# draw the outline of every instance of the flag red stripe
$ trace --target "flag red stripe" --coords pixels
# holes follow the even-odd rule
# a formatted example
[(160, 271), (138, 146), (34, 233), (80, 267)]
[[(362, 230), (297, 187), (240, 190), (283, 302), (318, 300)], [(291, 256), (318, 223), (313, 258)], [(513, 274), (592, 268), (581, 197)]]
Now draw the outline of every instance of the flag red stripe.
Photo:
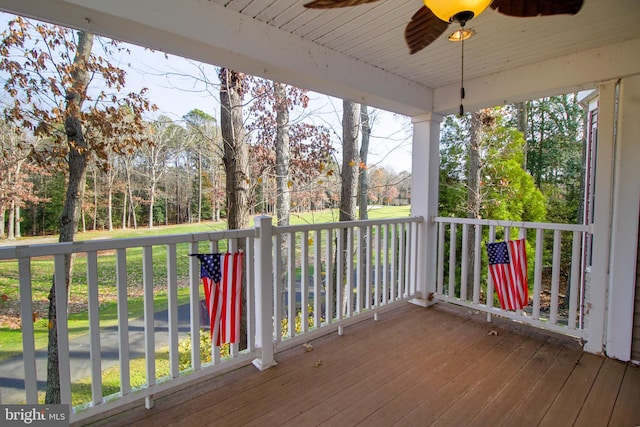
[(207, 303), (207, 307), (208, 305), (210, 300), (211, 290), (211, 282), (212, 282), (210, 278), (205, 277), (201, 280), (203, 280), (203, 286), (205, 295), (205, 299)]
[(221, 284), (220, 289), (222, 305), (222, 310), (220, 316), (220, 333), (218, 336), (219, 345), (223, 343), (234, 343), (238, 341), (239, 337), (241, 306), (240, 308), (241, 297), (240, 293), (241, 289), (242, 271), (242, 253), (223, 255), (222, 266)]
[(528, 280), (526, 250), (526, 243), (525, 239), (507, 241), (507, 248), (510, 261), (506, 264), (494, 264), (489, 266), (490, 273), (496, 290), (498, 294), (498, 298), (502, 309), (514, 310), (521, 309), (527, 306), (528, 302)]
[(224, 325), (223, 329), (224, 333), (221, 338), (223, 342), (234, 342), (232, 335), (232, 329), (234, 313), (233, 314), (234, 308), (232, 303), (233, 289), (233, 275), (231, 266), (234, 256), (227, 254), (224, 257), (223, 284), (223, 290), (225, 305), (224, 315), (222, 317), (222, 321)]
[(221, 256), (221, 271), (220, 292), (220, 296), (222, 303), (222, 307), (220, 317), (220, 326), (219, 333), (216, 345), (220, 345), (226, 341), (226, 320), (228, 305), (226, 297), (226, 281), (227, 273), (226, 275), (227, 263), (227, 254)]
[(512, 277), (511, 288), (514, 295), (514, 300), (513, 305), (514, 309), (521, 309), (528, 304), (528, 294), (527, 271), (526, 256), (524, 239), (513, 241), (509, 241), (508, 244), (510, 260), (510, 268)]
[(216, 345), (218, 345), (220, 329), (220, 318), (222, 309), (224, 305), (221, 298), (220, 289), (220, 283), (216, 283), (214, 293), (215, 291), (215, 303), (212, 307), (211, 325), (212, 341), (214, 336), (216, 340)]
[(525, 307), (528, 303), (528, 268), (526, 254), (526, 245), (524, 239), (514, 241), (510, 242), (514, 256), (514, 262), (516, 269), (518, 280), (518, 284), (517, 289), (521, 308)]
[(220, 345), (226, 342), (226, 320), (228, 305), (226, 297), (226, 276), (227, 278), (226, 270), (227, 258), (226, 254), (221, 256), (221, 270), (220, 293), (220, 297), (222, 305), (219, 321), (220, 325), (219, 332), (217, 339), (216, 345)]
[(233, 270), (234, 272), (232, 280), (232, 302), (231, 307), (233, 307), (232, 326), (231, 330), (232, 332), (231, 338), (233, 342), (237, 342), (239, 338), (240, 314), (240, 299), (239, 297), (240, 283), (238, 280), (238, 267), (241, 256), (234, 256), (233, 263)]
[(210, 337), (217, 347), (224, 343), (233, 343), (238, 342), (239, 338), (241, 311), (241, 291), (243, 260), (243, 252), (231, 254), (212, 254), (219, 257), (220, 273), (219, 282), (214, 282), (210, 277), (202, 277), (205, 299), (210, 318)]

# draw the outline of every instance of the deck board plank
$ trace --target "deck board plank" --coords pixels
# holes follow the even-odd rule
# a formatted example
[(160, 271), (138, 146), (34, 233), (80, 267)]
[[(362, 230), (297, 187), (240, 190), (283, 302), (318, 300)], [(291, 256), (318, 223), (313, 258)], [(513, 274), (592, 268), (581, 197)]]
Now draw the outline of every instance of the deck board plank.
[(547, 412), (553, 401), (559, 393), (563, 385), (569, 377), (580, 357), (581, 353), (577, 348), (563, 347), (556, 359), (551, 363), (548, 369), (540, 378), (530, 392), (522, 396), (520, 403), (513, 408), (510, 414), (501, 425), (506, 426), (533, 426), (537, 425)]
[[(298, 410), (296, 405), (289, 405), (285, 408), (270, 412), (265, 417), (261, 417), (255, 425), (264, 425), (276, 419), (283, 425), (290, 425), (295, 426), (312, 424), (319, 424), (327, 418), (349, 406), (352, 402), (383, 386), (388, 379), (396, 377), (407, 371), (406, 367), (415, 364), (417, 360), (421, 363), (429, 358), (429, 348), (441, 341), (448, 341), (447, 337), (449, 333), (455, 333), (464, 330), (464, 323), (460, 323), (452, 330), (449, 322), (435, 323), (433, 330), (426, 331), (434, 340), (411, 340), (410, 337), (415, 336), (413, 331), (404, 331), (404, 343), (396, 354), (386, 352), (379, 358), (375, 364), (368, 363), (367, 368), (352, 385), (337, 385), (335, 392), (330, 394), (308, 393), (297, 397), (300, 405), (304, 405), (307, 409), (302, 412)], [(292, 417), (287, 419), (287, 411)], [(361, 357), (364, 355), (360, 354), (355, 357)], [(415, 365), (410, 370), (416, 369)], [(413, 341), (410, 345), (407, 341)]]
[(343, 337), (334, 333), (313, 340), (314, 351), (308, 352), (301, 346), (276, 353), (277, 366), (263, 372), (247, 366), (154, 399), (156, 405), (149, 411), (140, 406), (111, 417), (94, 420), (94, 425), (179, 426), (213, 425), (364, 426), (411, 425), (481, 425), (527, 426), (543, 424), (564, 425), (640, 425), (640, 368), (583, 353), (575, 340), (498, 318), (487, 324), (485, 316), (474, 311), (440, 303), (427, 309), (407, 304), (381, 315), (378, 322), (369, 319), (346, 328)]
[(562, 350), (562, 346), (558, 344), (557, 340), (550, 338), (523, 366), (521, 370), (514, 375), (510, 379), (505, 378), (504, 387), (491, 398), (487, 398), (488, 402), (486, 406), (480, 410), (478, 414), (469, 420), (468, 425), (481, 427), (489, 425), (494, 426), (500, 425), (508, 418), (516, 406), (532, 391), (536, 384), (552, 365)]
[[(471, 388), (478, 382), (495, 372), (496, 366), (503, 362), (515, 350), (524, 342), (524, 336), (510, 332), (501, 342), (480, 358), (465, 366), (452, 366), (445, 370), (440, 371), (437, 379), (430, 386), (431, 395), (398, 421), (398, 425), (428, 425), (434, 422)], [(372, 425), (380, 425), (377, 420)]]
[[(329, 400), (329, 411), (338, 411), (338, 405), (345, 405), (352, 398), (367, 390), (372, 390), (380, 386), (388, 376), (399, 375), (405, 367), (427, 350), (429, 342), (420, 340), (416, 341), (409, 338), (415, 335), (416, 328), (406, 328), (397, 332), (400, 344), (398, 353), (392, 358), (388, 352), (376, 352), (369, 354), (360, 351), (350, 354), (348, 358), (359, 359), (367, 358), (367, 363), (349, 371), (342, 375), (331, 374), (331, 379), (323, 386), (321, 394), (311, 388), (305, 388), (291, 398), (284, 401), (282, 405), (275, 405), (272, 398), (269, 404), (269, 410), (247, 424), (259, 426), (290, 423), (294, 425), (306, 425), (310, 423), (316, 424), (321, 421), (323, 409), (318, 410), (317, 406), (326, 405)], [(430, 326), (424, 333), (432, 334), (436, 340), (445, 338), (451, 329), (445, 317), (429, 322)], [(299, 414), (303, 413), (303, 420), (297, 419)], [(344, 356), (340, 363), (348, 363)], [(410, 345), (406, 343), (413, 341)]]
[(525, 340), (522, 344), (513, 350), (502, 363), (496, 366), (492, 371), (488, 373), (486, 378), (482, 378), (466, 390), (463, 396), (435, 421), (432, 425), (439, 426), (464, 425), (473, 418), (504, 388), (505, 384), (511, 382), (521, 371), (524, 365), (537, 353), (545, 342), (530, 340)]
[(625, 371), (624, 377), (619, 391), (609, 424), (612, 426), (636, 426), (640, 425), (640, 404), (639, 400), (640, 392), (640, 366), (635, 366), (627, 365)]
[[(401, 347), (403, 340), (402, 331), (419, 327), (415, 318), (401, 318), (394, 322), (370, 321), (365, 327), (361, 326), (351, 331), (345, 329), (345, 336), (341, 337), (334, 335), (327, 339), (335, 344), (324, 346), (319, 342), (314, 344), (315, 350), (306, 354), (302, 348), (293, 349), (302, 355), (297, 360), (293, 367), (287, 367), (286, 371), (275, 383), (269, 382), (259, 384), (251, 390), (250, 394), (233, 395), (222, 402), (208, 405), (196, 405), (178, 422), (189, 425), (197, 425), (210, 419), (214, 419), (227, 425), (239, 425), (248, 422), (266, 412), (273, 406), (286, 405), (289, 398), (312, 388), (322, 388), (334, 378), (341, 378), (346, 381), (353, 380), (353, 376), (348, 374), (354, 369), (366, 369), (367, 359), (352, 355), (373, 354), (381, 345), (375, 340), (369, 339), (372, 328), (378, 331), (380, 341), (392, 347)], [(282, 364), (273, 369), (285, 370), (286, 365)], [(363, 335), (365, 340), (352, 340), (359, 335)]]
[(575, 367), (558, 395), (541, 421), (539, 426), (573, 425), (598, 374), (603, 364), (604, 359), (595, 355), (584, 353)]
[(490, 327), (480, 322), (476, 322), (471, 325), (477, 334), (483, 338), (478, 344), (467, 350), (451, 357), (447, 357), (447, 361), (424, 372), (418, 372), (413, 375), (414, 381), (408, 384), (399, 384), (399, 388), (392, 391), (393, 398), (385, 404), (380, 404), (366, 417), (362, 419), (362, 425), (390, 425), (398, 421), (406, 414), (418, 407), (422, 402), (446, 386), (449, 381), (462, 371), (464, 367), (473, 363), (509, 339), (514, 339), (508, 331), (496, 336), (486, 334)]
[[(295, 364), (296, 360), (304, 356), (304, 351), (294, 349), (278, 354), (278, 362), (284, 365), (291, 363), (291, 367), (284, 369), (278, 366), (260, 373), (252, 366), (247, 366), (207, 381), (203, 381), (183, 391), (156, 400), (154, 407), (150, 411), (140, 407), (126, 413), (142, 422), (145, 418), (151, 426), (159, 422), (163, 425), (174, 423), (188, 423), (185, 414), (194, 414), (204, 407), (210, 408), (212, 401), (218, 406), (230, 408), (237, 404), (238, 400), (247, 399), (246, 395), (256, 399), (268, 392), (269, 383), (280, 385), (295, 380), (303, 375), (299, 369), (306, 369), (307, 365)], [(375, 327), (369, 328), (370, 321), (365, 321), (352, 328), (356, 333), (349, 334), (350, 339), (339, 346), (335, 353), (341, 353), (368, 340), (372, 335), (377, 336), (381, 329)], [(403, 318), (405, 313), (391, 312), (385, 316), (387, 329), (382, 328), (382, 336), (388, 333), (393, 333), (393, 326), (408, 321)], [(126, 414), (110, 418), (109, 424), (114, 426), (129, 425)], [(334, 341), (338, 338), (336, 334), (329, 334), (317, 340), (317, 342), (329, 342)], [(175, 407), (180, 407), (180, 411), (170, 410)], [(409, 313), (417, 308), (409, 307)], [(117, 424), (116, 419), (122, 419), (121, 423)], [(267, 387), (266, 391), (262, 390)]]
[(606, 359), (603, 364), (599, 372), (594, 384), (585, 400), (581, 411), (574, 425), (588, 427), (594, 425), (605, 425), (609, 422), (622, 382), (626, 368), (624, 363), (610, 359)]
[[(291, 425), (305, 425), (314, 421), (320, 425), (353, 425), (365, 418), (375, 410), (393, 398), (410, 384), (416, 382), (420, 377), (416, 372), (427, 372), (447, 363), (452, 358), (470, 349), (485, 337), (481, 334), (467, 322), (446, 328), (447, 333), (433, 339), (428, 339), (425, 346), (418, 346), (414, 343), (411, 347), (416, 347), (418, 351), (413, 351), (415, 358), (406, 360), (403, 364), (394, 363), (394, 354), (390, 355), (389, 363), (397, 368), (392, 372), (386, 371), (384, 377), (375, 379), (379, 386), (374, 387), (370, 384), (364, 382), (354, 389), (347, 389), (292, 420)], [(451, 336), (456, 336), (455, 340), (451, 340)]]

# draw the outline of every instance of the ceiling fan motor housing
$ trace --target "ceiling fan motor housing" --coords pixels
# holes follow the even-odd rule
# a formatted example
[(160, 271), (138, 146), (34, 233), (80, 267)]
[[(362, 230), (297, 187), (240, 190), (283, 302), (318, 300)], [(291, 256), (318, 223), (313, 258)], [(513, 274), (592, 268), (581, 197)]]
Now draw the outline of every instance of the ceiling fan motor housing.
[(423, 0), (425, 6), (431, 10), (437, 17), (446, 22), (452, 23), (453, 22), (459, 23), (463, 25), (468, 21), (481, 13), (491, 4), (492, 0)]
[(464, 27), (467, 21), (471, 20), (475, 15), (473, 11), (461, 11), (452, 16), (449, 21), (451, 23), (456, 22), (454, 23), (458, 23), (463, 27)]
[[(464, 27), (468, 21), (478, 16), (489, 7), (504, 15), (518, 17), (529, 17), (566, 14), (576, 15), (582, 7), (584, 0), (422, 0), (424, 6), (414, 13), (404, 32), (405, 40), (411, 54), (415, 54), (429, 45), (445, 32), (449, 24), (457, 23)], [(380, 0), (311, 0), (303, 6), (312, 9), (331, 9), (361, 5), (376, 2)], [(452, 41), (461, 41), (469, 37), (472, 32), (468, 30), (465, 35), (457, 37), (448, 37)]]

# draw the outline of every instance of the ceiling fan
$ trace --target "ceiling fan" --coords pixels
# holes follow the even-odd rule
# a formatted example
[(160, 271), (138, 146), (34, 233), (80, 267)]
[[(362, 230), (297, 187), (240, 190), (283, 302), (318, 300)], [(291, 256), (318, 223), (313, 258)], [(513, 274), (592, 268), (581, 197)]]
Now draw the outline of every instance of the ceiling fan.
[[(481, 13), (489, 6), (493, 9), (505, 15), (517, 17), (529, 17), (565, 14), (576, 14), (582, 8), (583, 0), (427, 0), (423, 0), (425, 5), (420, 8), (412, 17), (405, 30), (405, 39), (411, 55), (425, 48), (440, 36), (447, 28), (450, 23), (459, 23), (463, 28), (469, 20)], [(329, 9), (354, 6), (376, 2), (381, 0), (315, 0), (303, 5), (307, 8), (320, 9)]]

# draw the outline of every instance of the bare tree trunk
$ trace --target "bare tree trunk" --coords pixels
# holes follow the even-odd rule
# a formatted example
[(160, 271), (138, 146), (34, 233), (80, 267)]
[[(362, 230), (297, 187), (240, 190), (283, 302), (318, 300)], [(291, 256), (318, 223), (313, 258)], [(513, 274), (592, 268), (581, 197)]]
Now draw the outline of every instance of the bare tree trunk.
[[(367, 162), (371, 129), (371, 124), (367, 105), (361, 105), (361, 117), (362, 141), (360, 147), (360, 165), (358, 179), (359, 220), (364, 220), (368, 219), (368, 177)], [(366, 278), (367, 254), (367, 246), (371, 243), (371, 239), (367, 232), (367, 227), (360, 227), (360, 232), (365, 243), (360, 249), (360, 258), (362, 261), (358, 267), (358, 273), (364, 282)], [(372, 298), (369, 294), (366, 298)], [(358, 307), (359, 310), (364, 307)]]
[(132, 169), (130, 157), (124, 157), (125, 183), (126, 187), (125, 192), (123, 199), (123, 210), (122, 229), (127, 229), (130, 225), (130, 214), (133, 207), (133, 195), (131, 177), (132, 174), (131, 167)]
[[(74, 64), (75, 68), (72, 75), (71, 87), (67, 89), (67, 100), (65, 126), (69, 149), (68, 163), (69, 171), (66, 195), (60, 222), (59, 242), (70, 242), (74, 240), (79, 218), (81, 203), (81, 194), (85, 181), (87, 162), (86, 154), (87, 144), (84, 138), (81, 122), (78, 117), (82, 107), (90, 77), (86, 67), (86, 63), (90, 55), (93, 42), (93, 34), (78, 30), (78, 41)], [(45, 404), (57, 404), (61, 403), (58, 357), (58, 345), (55, 284), (52, 280), (52, 285), (49, 296), (49, 321), (47, 375), (47, 382)], [(72, 262), (71, 256), (65, 256), (65, 283), (67, 293), (70, 285)]]
[(98, 179), (97, 168), (92, 168), (93, 182), (93, 193), (94, 197), (93, 198), (93, 221), (92, 228), (94, 231), (97, 230), (98, 205), (98, 186), (97, 181)]
[[(472, 113), (472, 117), (470, 139), (468, 153), (467, 178), (467, 214), (468, 218), (476, 219), (480, 218), (481, 197), (480, 188), (481, 175), (480, 160), (480, 149), (483, 135), (481, 114), (480, 110)], [(469, 232), (468, 237), (469, 259), (473, 260), (475, 255), (475, 232)], [(467, 295), (470, 299), (473, 294), (473, 268), (469, 268), (467, 276)]]
[(540, 189), (542, 182), (542, 176), (544, 171), (541, 165), (541, 161), (544, 157), (544, 147), (543, 147), (546, 136), (545, 134), (546, 124), (546, 115), (544, 111), (543, 111), (540, 118), (540, 129), (538, 149), (538, 160), (539, 165), (536, 172), (535, 177), (536, 183), (536, 187)]
[(221, 193), (219, 176), (218, 173), (218, 168), (216, 167), (213, 173), (214, 179), (214, 195), (213, 200), (214, 198), (213, 208), (215, 212), (215, 220), (216, 222), (220, 221), (221, 217), (221, 206), (222, 204), (219, 195)]
[(86, 225), (86, 221), (85, 210), (83, 204), (84, 198), (85, 200), (86, 188), (86, 180), (85, 183), (83, 183), (81, 187), (80, 204), (80, 216), (82, 227), (82, 231), (85, 232), (87, 231)]
[(6, 208), (4, 207), (0, 207), (0, 238), (5, 238), (5, 218)]
[(287, 102), (286, 87), (284, 84), (274, 83), (274, 88), (276, 115), (276, 171), (277, 199), (276, 213), (278, 220), (278, 225), (289, 225), (290, 206), (289, 175), (290, 156), (289, 135), (289, 118)]
[(12, 200), (10, 203), (9, 211), (8, 226), (9, 224), (8, 235), (8, 240), (14, 240), (16, 239), (15, 234), (15, 201)]
[(345, 100), (343, 102), (343, 119), (342, 164), (341, 176), (342, 180), (341, 191), (341, 198), (339, 220), (342, 221), (356, 220), (357, 185), (358, 183), (359, 158), (358, 149), (360, 133), (360, 104)]
[(221, 126), (224, 148), (223, 162), (225, 166), (226, 176), (226, 189), (228, 216), (228, 229), (235, 229), (245, 228), (249, 222), (248, 196), (249, 192), (248, 143), (243, 124), (242, 105), (244, 77), (241, 73), (223, 68), (220, 72), (221, 84), (220, 94), (221, 104)]
[(151, 229), (153, 228), (153, 214), (155, 202), (155, 194), (156, 190), (155, 179), (155, 174), (154, 174), (151, 185), (149, 191), (149, 197), (148, 220), (148, 228)]
[(202, 203), (203, 196), (202, 167), (202, 154), (199, 148), (198, 150), (198, 208), (197, 221), (199, 224), (202, 220)]
[(16, 239), (22, 238), (21, 237), (21, 223), (20, 208), (20, 204), (16, 203), (15, 210), (15, 215), (14, 219), (15, 223), (15, 231), (14, 231)]
[(133, 228), (137, 230), (137, 219), (135, 209), (132, 184), (131, 180), (132, 174), (130, 159), (128, 160), (125, 167), (126, 171), (127, 191), (128, 195), (129, 205), (126, 211), (127, 218), (125, 226), (123, 221), (123, 228), (130, 227), (133, 221)]
[(360, 164), (363, 166), (359, 168), (358, 184), (359, 214), (359, 219), (363, 220), (368, 219), (368, 178), (367, 161), (370, 137), (371, 133), (371, 126), (367, 105), (361, 105), (361, 116), (362, 138), (360, 149)]
[(126, 187), (123, 196), (122, 218), (122, 222), (121, 227), (123, 230), (127, 228), (128, 208), (128, 203), (127, 203), (129, 191), (130, 182), (129, 181), (129, 175), (128, 171), (125, 166), (126, 183)]
[[(107, 227), (109, 231), (113, 231), (113, 189), (116, 176), (115, 166), (114, 168), (109, 168), (106, 172), (105, 180), (106, 184), (107, 194)], [(110, 161), (111, 165), (115, 163), (115, 160), (112, 158)]]
[[(187, 222), (192, 225), (193, 221), (193, 212), (192, 205), (193, 189), (191, 173), (191, 169), (189, 166), (186, 170), (187, 177), (186, 181), (188, 184), (188, 190), (184, 193), (186, 193), (186, 198)], [(191, 156), (188, 150), (186, 156), (187, 157), (186, 162), (187, 166), (191, 164)]]
[(181, 211), (180, 188), (180, 180), (178, 176), (178, 167), (179, 169), (177, 158), (176, 159), (176, 163), (175, 167), (176, 171), (175, 175), (176, 189), (175, 193), (176, 209), (176, 218), (175, 223), (180, 225), (181, 221)]
[[(276, 208), (277, 224), (280, 226), (289, 225), (290, 207), (290, 196), (289, 185), (290, 179), (289, 168), (290, 164), (289, 125), (289, 116), (286, 91), (286, 85), (274, 82), (274, 89), (276, 116), (276, 193)], [(280, 295), (282, 302), (281, 306), (284, 311), (285, 303), (284, 284), (286, 276), (286, 266), (288, 262), (287, 255), (288, 244), (294, 244), (294, 242), (288, 242), (288, 236), (281, 234), (279, 244), (281, 256), (281, 265), (282, 277), (280, 277), (280, 284), (283, 291)]]
[(523, 148), (523, 169), (527, 170), (528, 138), (527, 127), (528, 117), (527, 102), (516, 103), (517, 115), (517, 126), (518, 130), (522, 132), (524, 138), (525, 144)]
[(483, 135), (482, 128), (481, 112), (474, 112), (472, 115), (472, 120), (468, 155), (467, 180), (468, 199), (467, 208), (467, 214), (469, 218), (479, 218), (481, 204), (480, 183), (481, 179), (480, 172), (480, 149)]
[[(219, 74), (221, 83), (220, 92), (221, 114), (221, 127), (224, 149), (223, 161), (226, 173), (226, 193), (228, 217), (227, 216), (228, 229), (238, 229), (247, 228), (249, 221), (249, 148), (243, 123), (242, 108), (242, 103), (244, 91), (244, 75), (238, 72), (222, 68)], [(247, 337), (246, 322), (241, 322), (240, 335), (240, 348), (246, 348), (246, 341)], [(242, 312), (246, 314), (246, 280), (243, 280), (242, 301)], [(239, 249), (243, 249), (243, 242), (239, 242)]]
[(113, 190), (111, 185), (110, 184), (107, 190), (107, 215), (108, 229), (109, 231), (113, 231), (113, 220), (112, 216), (113, 214)]
[[(358, 185), (359, 155), (358, 151), (360, 132), (360, 105), (351, 101), (343, 100), (343, 117), (342, 121), (343, 131), (342, 151), (341, 190), (341, 195), (339, 221), (351, 221), (356, 219), (357, 185)], [(348, 287), (348, 281), (346, 277), (341, 277), (337, 283), (344, 285), (343, 300), (341, 304), (344, 314), (347, 308), (347, 294), (352, 291)], [(345, 249), (342, 255), (344, 265), (352, 259), (350, 253), (348, 253), (345, 245)], [(343, 242), (347, 243), (347, 230), (343, 229), (339, 232), (343, 233)]]

